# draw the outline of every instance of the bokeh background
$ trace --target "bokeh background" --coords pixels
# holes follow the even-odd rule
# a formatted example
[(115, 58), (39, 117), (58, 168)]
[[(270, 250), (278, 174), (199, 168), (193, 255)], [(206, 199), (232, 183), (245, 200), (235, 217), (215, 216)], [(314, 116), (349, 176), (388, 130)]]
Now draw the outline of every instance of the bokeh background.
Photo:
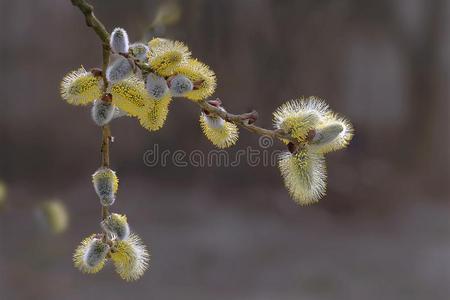
[[(155, 133), (146, 132), (135, 119), (125, 118), (113, 121), (112, 168), (118, 172), (121, 184), (114, 211), (126, 213), (132, 228), (152, 247), (151, 269), (136, 283), (122, 282), (110, 265), (97, 275), (84, 275), (72, 267), (71, 254), (83, 236), (99, 230), (100, 207), (89, 178), (100, 164), (101, 130), (90, 121), (89, 109), (67, 105), (59, 96), (59, 83), (64, 74), (82, 65), (88, 68), (100, 66), (101, 48), (97, 36), (85, 25), (82, 14), (66, 0), (12, 1), (0, 0), (0, 7), (0, 97), (0, 178), (9, 189), (0, 217), (0, 299), (7, 299), (242, 299), (348, 299), (450, 299), (449, 103), (450, 3), (445, 0), (309, 0), (287, 1), (263, 0), (199, 0), (179, 1), (180, 17), (167, 26), (148, 29), (164, 1), (93, 1), (97, 14), (109, 31), (117, 25), (126, 28), (132, 40), (156, 34), (187, 42), (195, 56), (211, 66), (218, 78), (217, 94), (230, 112), (244, 112), (255, 107), (260, 113), (259, 126), (271, 127), (271, 112), (286, 100), (313, 95), (326, 99), (333, 109), (348, 117), (357, 130), (349, 149), (328, 155), (329, 184), (327, 196), (317, 205), (299, 208), (288, 196), (277, 168), (242, 164), (237, 167), (178, 168), (172, 165), (149, 167), (143, 163), (143, 154), (157, 143), (160, 149), (206, 152), (214, 148), (201, 133), (198, 123), (199, 108), (182, 99), (174, 101), (165, 128)], [(66, 231), (58, 235), (48, 233), (36, 220), (36, 209), (43, 200), (58, 198), (67, 208), (71, 221)], [(258, 137), (243, 130), (237, 146), (227, 151), (232, 154), (249, 146), (259, 150)], [(284, 149), (279, 142), (272, 149)]]

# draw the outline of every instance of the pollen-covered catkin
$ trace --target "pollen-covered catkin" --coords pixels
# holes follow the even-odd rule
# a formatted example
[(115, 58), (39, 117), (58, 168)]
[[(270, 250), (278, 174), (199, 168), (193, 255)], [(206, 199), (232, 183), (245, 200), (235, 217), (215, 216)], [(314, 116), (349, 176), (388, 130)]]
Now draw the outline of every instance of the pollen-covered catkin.
[(130, 45), (129, 49), (131, 53), (135, 58), (141, 62), (143, 62), (147, 60), (147, 55), (149, 51), (149, 50), (148, 46), (142, 43), (134, 43)]
[(146, 86), (147, 91), (150, 96), (155, 99), (158, 100), (166, 96), (169, 90), (168, 87), (166, 80), (164, 78), (153, 73), (149, 73), (147, 77)]
[(118, 56), (114, 62), (107, 67), (106, 74), (107, 80), (112, 83), (122, 80), (127, 77), (132, 73), (132, 66), (129, 60), (126, 58), (122, 56)]
[(150, 256), (145, 246), (142, 242), (139, 236), (133, 233), (125, 240), (118, 241), (111, 251), (111, 258), (114, 263), (115, 268), (117, 272), (121, 278), (127, 281), (133, 281), (139, 279), (147, 269), (150, 258)]
[(92, 176), (93, 185), (102, 205), (105, 206), (109, 206), (113, 204), (115, 200), (115, 195), (118, 189), (118, 179), (114, 171), (106, 167), (102, 167), (96, 171)]
[(130, 230), (129, 226), (127, 222), (127, 218), (125, 215), (121, 215), (116, 213), (111, 213), (106, 219), (101, 222), (101, 225), (104, 231), (108, 233), (112, 238), (116, 238), (120, 240), (123, 240), (128, 238), (130, 234)]
[(62, 98), (70, 104), (75, 105), (85, 105), (101, 97), (101, 77), (94, 76), (91, 72), (88, 72), (82, 67), (79, 69), (71, 72), (66, 75), (63, 79), (61, 83), (60, 90)]
[(188, 78), (193, 82), (194, 88), (190, 91), (186, 92), (184, 96), (189, 99), (197, 101), (204, 99), (210, 96), (214, 93), (216, 86), (216, 80), (215, 73), (206, 65), (199, 61), (195, 59), (188, 59), (186, 64), (182, 64), (176, 69), (174, 73), (186, 76)]
[(91, 274), (96, 273), (102, 269), (106, 261), (106, 256), (110, 249), (109, 245), (103, 242), (101, 238), (97, 238), (95, 234), (94, 234), (83, 240), (81, 244), (77, 248), (74, 253), (73, 258), (74, 263), (75, 267), (84, 273), (88, 273)]
[(301, 143), (305, 141), (309, 131), (319, 124), (329, 112), (328, 105), (323, 101), (315, 97), (311, 97), (306, 99), (294, 100), (288, 102), (279, 107), (274, 113), (274, 128), (283, 130)]
[(309, 148), (306, 147), (301, 149), (296, 153), (291, 153), (287, 152), (280, 155), (279, 162), (279, 166), (285, 185), (295, 202), (301, 205), (308, 205), (317, 202), (325, 195), (326, 187), (326, 168), (324, 158), (322, 154), (316, 153)]
[(129, 41), (127, 32), (122, 28), (116, 28), (111, 32), (110, 43), (111, 49), (116, 53), (128, 53), (129, 47)]
[(146, 89), (143, 81), (133, 75), (132, 75), (121, 81), (115, 83), (110, 86), (108, 90), (112, 95), (112, 102), (118, 107), (132, 116), (138, 116), (142, 112), (144, 108), (148, 103), (150, 99)]
[(232, 123), (228, 122), (224, 120), (218, 116), (209, 116), (202, 112), (200, 119), (200, 123), (202, 130), (207, 138), (216, 146), (219, 148), (226, 148), (231, 146), (235, 144), (238, 139), (238, 129), (236, 125)]
[(150, 41), (149, 46), (150, 49), (148, 53), (149, 64), (156, 73), (161, 76), (170, 76), (174, 74), (175, 69), (185, 64), (190, 56), (190, 51), (183, 43), (166, 39), (161, 39), (157, 38)]
[(192, 81), (185, 76), (183, 75), (178, 75), (171, 77), (169, 80), (170, 89), (172, 96), (177, 97), (183, 97), (187, 92), (192, 91), (193, 87), (193, 85)]
[(113, 104), (100, 100), (95, 100), (92, 107), (91, 112), (91, 116), (94, 122), (99, 126), (103, 126), (107, 124), (113, 119), (116, 108)]
[(166, 121), (169, 109), (169, 104), (171, 103), (171, 99), (170, 94), (166, 94), (164, 97), (158, 100), (153, 100), (149, 103), (138, 117), (140, 124), (145, 128), (150, 131), (155, 131), (161, 129)]

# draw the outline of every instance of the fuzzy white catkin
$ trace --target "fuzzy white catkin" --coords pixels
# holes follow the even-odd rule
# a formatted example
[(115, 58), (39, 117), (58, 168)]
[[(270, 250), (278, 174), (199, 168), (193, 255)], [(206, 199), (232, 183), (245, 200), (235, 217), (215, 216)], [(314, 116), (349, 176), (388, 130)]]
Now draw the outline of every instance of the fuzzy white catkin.
[(125, 58), (121, 56), (119, 56), (113, 63), (108, 66), (106, 73), (106, 77), (109, 82), (114, 83), (119, 81), (127, 77), (128, 76), (132, 73), (132, 67), (129, 61)]
[(149, 95), (154, 98), (156, 99), (160, 99), (165, 96), (168, 91), (168, 88), (166, 80), (162, 77), (158, 76), (154, 73), (150, 73), (147, 77), (146, 87)]
[(116, 28), (111, 32), (110, 43), (111, 49), (116, 53), (128, 53), (129, 47), (129, 41), (127, 32), (122, 28)]
[[(202, 115), (208, 127), (216, 129), (218, 129), (222, 128), (225, 124), (225, 120), (218, 116), (209, 116), (202, 112)], [(220, 110), (225, 112), (225, 110), (223, 107), (219, 107)]]
[(109, 206), (113, 204), (115, 201), (115, 197), (110, 179), (106, 178), (99, 178), (96, 185), (95, 184), (95, 189), (100, 199), (101, 204), (105, 206)]
[(102, 227), (104, 231), (108, 232), (112, 237), (121, 240), (127, 239), (130, 234), (130, 228), (127, 222), (126, 216), (120, 215), (115, 213), (111, 213), (106, 219), (101, 222), (101, 227)]
[(203, 116), (206, 123), (210, 128), (219, 129), (223, 127), (225, 123), (225, 120), (220, 117), (216, 116), (207, 116), (206, 114), (202, 113)]
[(93, 239), (90, 244), (89, 244), (86, 252), (83, 258), (83, 261), (87, 266), (92, 268), (96, 266), (104, 260), (109, 250), (110, 249), (108, 245), (104, 243), (101, 239)]
[(104, 206), (108, 206), (112, 205), (115, 201), (115, 194), (117, 187), (117, 178), (114, 172), (107, 168), (101, 168), (95, 172), (93, 176), (93, 180), (94, 188), (99, 198), (102, 205)]
[(144, 62), (147, 58), (147, 54), (149, 51), (149, 50), (148, 46), (142, 43), (134, 43), (130, 45), (130, 50), (131, 52), (134, 56), (137, 59), (141, 62)]
[(107, 124), (113, 119), (116, 109), (116, 108), (113, 104), (100, 100), (95, 100), (92, 107), (91, 112), (91, 116), (94, 122), (99, 126), (103, 126)]
[(344, 129), (341, 124), (332, 124), (330, 125), (325, 127), (318, 131), (312, 141), (313, 143), (314, 144), (319, 145), (323, 145), (331, 142), (338, 137), (338, 136), (343, 130)]
[(176, 97), (180, 97), (184, 96), (185, 93), (193, 90), (193, 85), (192, 81), (185, 76), (183, 75), (177, 75), (170, 79), (170, 89), (172, 96)]

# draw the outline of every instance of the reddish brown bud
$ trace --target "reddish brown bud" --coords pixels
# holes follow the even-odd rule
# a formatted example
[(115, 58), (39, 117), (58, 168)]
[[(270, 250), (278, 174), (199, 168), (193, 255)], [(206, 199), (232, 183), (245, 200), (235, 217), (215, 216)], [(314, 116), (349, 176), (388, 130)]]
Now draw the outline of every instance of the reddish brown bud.
[(102, 77), (102, 76), (103, 73), (101, 69), (97, 68), (93, 68), (89, 71), (96, 77)]
[(295, 144), (291, 142), (290, 141), (287, 145), (287, 147), (290, 153), (295, 154), (299, 149), (298, 145)]
[(259, 115), (257, 111), (253, 110), (253, 111), (241, 115), (241, 119), (248, 122), (247, 123), (248, 125), (252, 124), (257, 120)]
[(218, 98), (217, 98), (213, 100), (209, 100), (207, 101), (208, 103), (209, 104), (216, 107), (220, 107), (222, 105), (222, 101)]
[(105, 102), (110, 103), (112, 102), (112, 94), (108, 93), (104, 93), (101, 99), (101, 100)]

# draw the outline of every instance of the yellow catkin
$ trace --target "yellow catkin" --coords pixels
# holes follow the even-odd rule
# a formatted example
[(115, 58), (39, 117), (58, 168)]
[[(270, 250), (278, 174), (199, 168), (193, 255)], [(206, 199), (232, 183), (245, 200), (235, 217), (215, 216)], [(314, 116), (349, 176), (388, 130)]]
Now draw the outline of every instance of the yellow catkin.
[(92, 73), (88, 72), (82, 67), (79, 69), (71, 72), (66, 75), (63, 79), (60, 86), (60, 91), (62, 98), (70, 104), (75, 105), (84, 105), (88, 104), (92, 102), (96, 99), (100, 98), (101, 94), (101, 77), (95, 77)]
[(277, 129), (281, 129), (288, 133), (295, 139), (302, 143), (307, 136), (309, 131), (322, 121), (329, 112), (327, 104), (319, 98), (313, 97), (303, 98), (297, 100), (292, 100), (279, 107), (273, 114), (274, 127)]
[(288, 152), (282, 154), (279, 159), (279, 166), (285, 185), (294, 201), (300, 205), (308, 205), (317, 202), (325, 195), (326, 189), (326, 168), (323, 155), (315, 152), (308, 148), (304, 148), (299, 150), (295, 155)]
[(118, 107), (130, 115), (134, 116), (138, 116), (144, 109), (150, 100), (148, 95), (143, 81), (133, 75), (123, 80), (113, 84), (109, 87), (109, 91), (112, 95), (112, 102)]
[(226, 148), (231, 146), (235, 144), (238, 139), (238, 128), (235, 124), (225, 121), (221, 121), (224, 123), (220, 126), (211, 126), (206, 118), (215, 118), (213, 117), (208, 117), (203, 114), (200, 117), (200, 123), (202, 130), (205, 135), (213, 144), (219, 148)]
[(111, 258), (114, 264), (116, 271), (122, 279), (129, 281), (133, 281), (139, 279), (147, 269), (150, 258), (150, 256), (145, 246), (137, 235), (132, 233), (126, 240), (117, 241), (111, 252)]
[(205, 99), (213, 94), (216, 88), (216, 77), (213, 71), (206, 65), (199, 61), (195, 59), (189, 59), (187, 64), (183, 65), (176, 69), (175, 73), (183, 75), (190, 79), (194, 84), (194, 88), (192, 91), (186, 92), (185, 97), (192, 100), (197, 101)]
[(190, 56), (189, 49), (182, 43), (178, 41), (174, 41), (166, 39), (161, 39), (157, 38), (159, 39), (154, 39), (149, 42), (149, 46), (150, 50), (148, 53), (149, 64), (156, 73), (161, 76), (171, 76), (178, 67), (185, 64)]
[(142, 112), (138, 116), (139, 121), (141, 125), (145, 128), (150, 131), (154, 131), (158, 130), (163, 127), (168, 115), (169, 109), (169, 105), (172, 99), (169, 93), (162, 98), (158, 100), (152, 99)]

